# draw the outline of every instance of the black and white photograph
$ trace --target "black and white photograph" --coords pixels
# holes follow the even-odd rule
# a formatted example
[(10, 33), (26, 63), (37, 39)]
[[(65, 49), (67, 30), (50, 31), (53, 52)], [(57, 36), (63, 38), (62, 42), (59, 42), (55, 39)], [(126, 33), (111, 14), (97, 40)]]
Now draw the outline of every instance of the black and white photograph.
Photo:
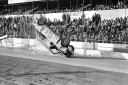
[(0, 0), (0, 85), (128, 85), (128, 0)]

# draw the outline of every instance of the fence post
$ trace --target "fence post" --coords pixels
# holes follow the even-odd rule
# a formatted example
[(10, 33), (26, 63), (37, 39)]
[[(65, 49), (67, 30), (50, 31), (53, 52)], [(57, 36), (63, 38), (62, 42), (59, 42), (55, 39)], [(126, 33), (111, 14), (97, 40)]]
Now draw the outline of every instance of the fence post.
[(93, 50), (95, 50), (95, 39), (93, 42)]

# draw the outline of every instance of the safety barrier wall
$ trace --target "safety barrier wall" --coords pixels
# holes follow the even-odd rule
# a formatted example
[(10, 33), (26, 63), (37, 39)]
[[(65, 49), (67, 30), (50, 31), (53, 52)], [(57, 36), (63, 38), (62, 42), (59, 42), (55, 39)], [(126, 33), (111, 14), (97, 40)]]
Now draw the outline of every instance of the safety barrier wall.
[[(101, 16), (101, 18), (102, 20), (107, 19), (115, 19), (115, 18), (128, 16), (128, 9), (115, 9), (111, 10), (102, 10), (92, 11), (94, 10), (90, 11), (84, 11), (85, 17), (86, 18), (92, 18), (92, 16), (96, 13), (100, 14)], [(65, 14), (69, 14), (71, 18), (71, 20), (80, 18), (81, 17), (83, 12), (81, 11), (77, 11), (79, 12), (71, 12), (58, 13), (54, 13), (40, 14), (35, 14), (31, 15), (30, 13), (29, 15), (27, 14), (23, 16), (27, 16), (32, 16), (36, 18), (39, 18), (40, 16), (41, 15), (47, 18), (52, 21), (57, 20), (63, 21), (62, 20), (62, 15), (65, 13)], [(22, 16), (23, 15), (5, 15), (5, 17), (13, 16), (12, 17), (18, 16)]]
[[(111, 52), (107, 50), (104, 49), (103, 51), (103, 49), (97, 50), (90, 49), (86, 49), (89, 45), (86, 44), (89, 44), (87, 41), (87, 43), (85, 42), (71, 42), (72, 43), (69, 43), (75, 47), (75, 54), (80, 55), (85, 57), (89, 56), (90, 57), (97, 57), (101, 58), (105, 57), (116, 58), (128, 59), (128, 53), (112, 52), (111, 50)], [(12, 38), (13, 43), (14, 47), (13, 45), (14, 48), (23, 48), (37, 50), (45, 52), (49, 52), (49, 51), (42, 43), (35, 39), (24, 39), (16, 38)], [(101, 46), (101, 49), (102, 47), (107, 49), (109, 46), (112, 50), (115, 45), (116, 48), (116, 46), (121, 48), (125, 48), (127, 45), (116, 45), (101, 43), (97, 43), (96, 42), (97, 46)], [(2, 41), (2, 46), (7, 47), (11, 47), (13, 46), (10, 45), (6, 45), (10, 43), (5, 41), (7, 40), (5, 39), (3, 40)], [(92, 45), (92, 43), (90, 43), (90, 45), (91, 47)], [(0, 45), (1, 47), (1, 43)]]
[[(109, 51), (114, 51), (115, 48), (120, 49), (128, 49), (128, 45), (124, 44), (118, 44), (104, 43), (95, 43), (83, 42), (79, 42), (71, 41), (71, 43), (69, 43), (75, 47), (75, 49), (79, 49), (83, 50), (81, 49), (88, 50), (94, 50)], [(24, 39), (16, 38), (12, 38), (12, 40), (14, 47), (21, 47), (26, 48), (24, 47), (29, 47), (30, 50), (30, 48), (34, 49), (35, 45), (37, 46), (43, 44), (40, 42), (39, 44), (39, 41), (34, 39)], [(10, 46), (11, 44), (10, 45), (8, 44), (11, 43), (9, 42), (5, 39), (6, 40), (2, 40), (2, 44), (3, 46), (7, 46), (8, 48), (8, 45)], [(11, 41), (11, 38), (9, 38), (10, 40)], [(42, 47), (41, 49), (43, 49)]]
[(90, 42), (92, 43), (88, 42), (78, 42), (72, 41), (71, 44), (72, 45), (76, 48), (81, 49), (92, 50), (96, 50), (109, 51), (115, 51), (113, 50), (117, 48), (120, 49), (128, 49), (128, 45), (126, 44), (119, 44), (105, 43), (100, 43)]
[(85, 51), (85, 55), (87, 55), (89, 57), (104, 58), (115, 58), (118, 59), (116, 58), (121, 59), (128, 59), (128, 53), (114, 52), (103, 51), (95, 50), (87, 50)]
[[(104, 58), (117, 58), (124, 59), (128, 59), (128, 48), (127, 47), (128, 45), (122, 44), (116, 44), (102, 43), (95, 43), (81, 42), (70, 42), (72, 43), (69, 43), (75, 47), (75, 53), (78, 55), (82, 55), (84, 58), (85, 57), (89, 57)], [(87, 55), (85, 56), (83, 56), (83, 55)], [(117, 49), (119, 50), (116, 50)], [(127, 52), (124, 52), (125, 51)]]
[[(1, 44), (0, 45), (0, 46), (7, 47), (21, 48), (28, 49), (38, 50), (48, 52), (49, 50), (39, 41), (35, 39), (26, 39), (14, 38), (10, 39), (12, 38), (10, 38), (2, 40)], [(12, 41), (13, 44), (11, 44), (8, 40)]]

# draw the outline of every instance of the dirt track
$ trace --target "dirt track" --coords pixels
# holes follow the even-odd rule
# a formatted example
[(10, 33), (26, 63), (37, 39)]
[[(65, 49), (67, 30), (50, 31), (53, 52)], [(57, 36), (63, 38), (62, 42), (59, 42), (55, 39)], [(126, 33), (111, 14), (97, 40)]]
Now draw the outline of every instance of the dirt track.
[(128, 74), (124, 74), (120, 73), (110, 72), (99, 70), (83, 67), (79, 67), (67, 65), (54, 63), (47, 62), (43, 61), (44, 62), (40, 61), (26, 59), (16, 58), (5, 56), (0, 56), (0, 85), (127, 85), (128, 83)]

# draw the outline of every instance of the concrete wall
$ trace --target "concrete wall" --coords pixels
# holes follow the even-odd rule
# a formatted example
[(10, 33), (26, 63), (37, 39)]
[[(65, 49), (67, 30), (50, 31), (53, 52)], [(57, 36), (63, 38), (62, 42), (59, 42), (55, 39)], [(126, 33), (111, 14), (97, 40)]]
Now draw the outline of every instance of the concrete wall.
[[(96, 43), (96, 45), (94, 45), (98, 47), (96, 47), (94, 47), (98, 49), (99, 48), (98, 46), (100, 46), (100, 48), (99, 50), (87, 49), (85, 48), (88, 47), (89, 47), (89, 45), (86, 45), (90, 43), (88, 43), (84, 42), (71, 42), (70, 44), (74, 46), (75, 48), (75, 54), (78, 55), (85, 57), (92, 57), (103, 58), (107, 57), (108, 58), (115, 58), (128, 59), (128, 53), (112, 52), (110, 49), (109, 52), (107, 48), (110, 47), (108, 48), (114, 49), (114, 47), (119, 48), (117, 47), (122, 48), (126, 48), (127, 46), (128, 45), (114, 44), (110, 44), (100, 43)], [(40, 51), (51, 53), (47, 47), (39, 41), (34, 39), (27, 39), (13, 38), (14, 39), (8, 38), (10, 39), (6, 39), (2, 40), (2, 44), (0, 44), (0, 46), (9, 47), (20, 48), (31, 49), (35, 50)], [(91, 47), (92, 45), (92, 44), (91, 42), (90, 45)]]
[(116, 49), (126, 49), (127, 50), (128, 49), (128, 45), (126, 44), (119, 44), (105, 43), (95, 43), (91, 42), (93, 43), (85, 42), (78, 42), (72, 41), (71, 44), (72, 45), (76, 48), (81, 49), (91, 50), (95, 50), (108, 51), (112, 51), (113, 52), (114, 51), (115, 53)]
[(44, 46), (46, 45), (43, 45), (40, 41), (33, 39), (26, 39), (14, 38), (10, 39), (12, 38), (10, 38), (2, 40), (2, 44), (1, 42), (0, 46), (7, 47), (21, 48), (30, 49), (43, 51), (48, 52), (49, 50)]

